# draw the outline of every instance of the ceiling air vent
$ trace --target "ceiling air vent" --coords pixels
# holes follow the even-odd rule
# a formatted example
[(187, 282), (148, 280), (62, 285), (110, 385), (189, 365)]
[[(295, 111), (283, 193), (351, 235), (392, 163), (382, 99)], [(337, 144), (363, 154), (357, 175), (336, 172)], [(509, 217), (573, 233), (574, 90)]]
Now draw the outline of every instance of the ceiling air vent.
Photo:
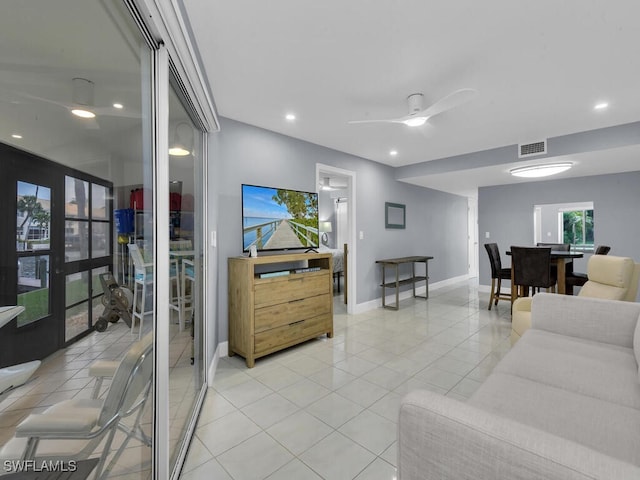
[(531, 156), (539, 155), (547, 153), (547, 146), (546, 139), (542, 141), (526, 144), (519, 144), (519, 158), (525, 158)]

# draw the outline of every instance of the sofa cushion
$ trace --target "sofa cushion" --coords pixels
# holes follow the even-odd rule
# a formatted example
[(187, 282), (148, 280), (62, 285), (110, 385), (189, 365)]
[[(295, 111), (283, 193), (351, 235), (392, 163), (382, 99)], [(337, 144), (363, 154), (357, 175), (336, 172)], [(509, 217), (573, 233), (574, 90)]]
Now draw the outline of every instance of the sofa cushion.
[(640, 410), (640, 385), (636, 360), (633, 349), (609, 344), (599, 343), (583, 339), (561, 335), (541, 330), (529, 329), (522, 338), (495, 368), (494, 372), (510, 374), (554, 387)]
[[(468, 401), (472, 405), (480, 408), (570, 440), (634, 465), (640, 465), (640, 410), (617, 404), (587, 395), (583, 395), (564, 389), (505, 373), (492, 373)], [(518, 346), (525, 342), (519, 341)]]

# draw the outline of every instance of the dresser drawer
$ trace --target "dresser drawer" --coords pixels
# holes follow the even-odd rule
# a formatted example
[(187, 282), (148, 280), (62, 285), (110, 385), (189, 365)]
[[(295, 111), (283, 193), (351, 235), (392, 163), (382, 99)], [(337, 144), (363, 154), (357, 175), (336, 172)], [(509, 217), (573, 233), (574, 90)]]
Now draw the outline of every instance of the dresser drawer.
[(256, 308), (283, 303), (312, 296), (320, 295), (325, 293), (330, 294), (332, 284), (328, 277), (328, 271), (309, 274), (294, 275), (281, 279), (279, 278), (272, 281), (261, 283), (256, 282), (255, 287), (254, 304)]
[(332, 331), (332, 318), (330, 314), (326, 314), (271, 329), (260, 333), (256, 333), (254, 339), (255, 345), (254, 349), (256, 356), (269, 351), (274, 351), (284, 347), (298, 343), (301, 341)]
[(311, 318), (323, 314), (330, 313), (332, 299), (329, 293), (317, 296), (300, 299), (265, 307), (255, 309), (255, 332), (257, 333), (274, 328), (289, 324), (296, 321)]

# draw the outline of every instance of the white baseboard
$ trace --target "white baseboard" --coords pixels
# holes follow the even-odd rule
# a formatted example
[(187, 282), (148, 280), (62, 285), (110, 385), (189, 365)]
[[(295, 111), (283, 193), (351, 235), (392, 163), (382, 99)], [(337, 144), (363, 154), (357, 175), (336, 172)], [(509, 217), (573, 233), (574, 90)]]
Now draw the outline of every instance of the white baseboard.
[(228, 355), (228, 341), (219, 343), (217, 347), (212, 361), (209, 367), (209, 370), (207, 376), (207, 382), (208, 386), (212, 386), (213, 384), (215, 374), (220, 358), (227, 357)]

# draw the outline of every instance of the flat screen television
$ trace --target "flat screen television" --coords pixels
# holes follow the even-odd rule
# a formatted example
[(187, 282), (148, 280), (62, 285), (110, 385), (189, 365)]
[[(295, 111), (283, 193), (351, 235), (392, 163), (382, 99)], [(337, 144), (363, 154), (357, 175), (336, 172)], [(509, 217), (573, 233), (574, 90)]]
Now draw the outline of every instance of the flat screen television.
[(286, 250), (318, 248), (319, 242), (318, 194), (314, 192), (307, 192), (294, 190), (242, 184), (242, 193), (243, 251), (248, 251), (252, 245), (256, 245), (258, 251)]

